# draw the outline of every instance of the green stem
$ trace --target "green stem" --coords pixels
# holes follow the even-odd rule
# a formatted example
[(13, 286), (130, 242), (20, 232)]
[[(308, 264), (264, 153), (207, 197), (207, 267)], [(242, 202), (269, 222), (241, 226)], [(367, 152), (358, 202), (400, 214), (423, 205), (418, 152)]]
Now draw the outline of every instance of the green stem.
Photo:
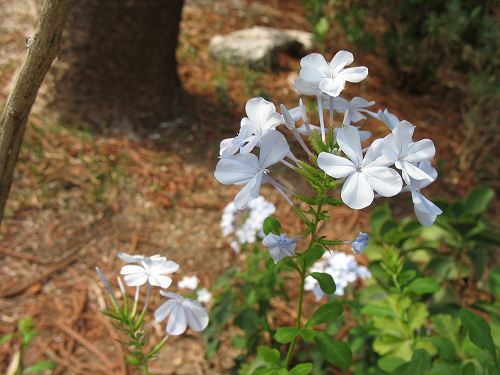
[[(304, 292), (305, 276), (305, 268), (303, 262), (301, 270), (301, 285), (300, 289), (298, 309), (296, 326), (299, 330), (301, 327), (302, 309)], [(288, 369), (289, 364), (292, 358), (293, 354), (297, 341), (297, 336), (292, 341), (289, 347), (285, 358), (284, 367)]]
[[(308, 249), (316, 242), (317, 238), (317, 231), (322, 209), (325, 199), (325, 187), (323, 183), (323, 189), (319, 195), (320, 200), (319, 200), (315, 214), (313, 225), (313, 229), (311, 232), (311, 237)], [(296, 327), (299, 329), (301, 328), (302, 309), (303, 302), (305, 281), (307, 271), (304, 260), (301, 265), (300, 272), (301, 279), (300, 288), (299, 301), (298, 306)], [(288, 349), (284, 362), (284, 366), (287, 370), (293, 355), (293, 353), (298, 339), (295, 337), (292, 341)]]
[(169, 335), (167, 335), (149, 352), (146, 356), (146, 358), (149, 359), (156, 355), (166, 342), (169, 337)]

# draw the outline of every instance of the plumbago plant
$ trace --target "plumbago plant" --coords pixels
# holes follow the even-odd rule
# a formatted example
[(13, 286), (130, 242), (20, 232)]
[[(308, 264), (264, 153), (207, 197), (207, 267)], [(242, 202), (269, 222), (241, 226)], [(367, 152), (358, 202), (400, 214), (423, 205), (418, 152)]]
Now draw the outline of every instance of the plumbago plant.
[[(299, 281), (296, 325), (289, 327), (269, 328), (276, 343), (271, 347), (261, 346), (257, 349), (259, 361), (248, 369), (249, 374), (309, 374), (312, 370), (312, 363), (296, 363), (294, 358), (299, 341), (313, 342), (326, 360), (341, 369), (349, 369), (352, 355), (348, 345), (317, 327), (338, 318), (343, 311), (339, 303), (327, 303), (321, 306), (303, 323), (303, 303), (307, 280), (312, 290), (316, 283), (323, 294), (332, 295), (336, 290), (335, 280), (327, 270), (328, 265), (311, 270), (312, 266), (334, 247), (346, 243), (345, 239), (329, 238), (318, 233), (321, 223), (331, 220), (325, 207), (344, 205), (356, 210), (368, 207), (376, 197), (391, 197), (404, 192), (410, 192), (418, 220), (424, 225), (431, 225), (443, 211), (421, 194), (420, 190), (436, 180), (437, 173), (430, 163), (435, 153), (434, 143), (428, 139), (413, 141), (414, 126), (406, 121), (401, 121), (387, 110), (375, 112), (368, 110), (374, 103), (358, 97), (350, 100), (339, 97), (347, 82), (358, 83), (369, 75), (366, 67), (346, 67), (353, 63), (353, 54), (340, 50), (329, 63), (319, 54), (310, 54), (301, 60), (300, 78), (294, 82), (294, 88), (302, 95), (316, 97), (319, 126), (311, 124), (302, 99), (297, 107), (289, 109), (282, 104), (278, 113), (274, 104), (261, 98), (251, 98), (246, 105), (246, 116), (242, 119), (239, 133), (236, 137), (223, 140), (220, 146), (220, 157), (214, 175), (220, 183), (244, 186), (234, 199), (234, 208), (245, 209), (260, 193), (261, 185), (267, 183), (273, 186), (292, 207), (304, 226), (303, 232), (295, 236), (284, 233), (278, 220), (272, 217), (265, 221), (263, 244), (276, 265), (274, 270), (287, 269), (297, 273)], [(292, 191), (272, 177), (270, 168), (279, 163), (285, 165), (307, 181), (312, 193)], [(366, 145), (361, 144), (371, 139), (371, 133), (356, 126), (369, 115), (388, 126), (389, 134)], [(291, 134), (302, 149), (302, 160), (291, 148), (280, 128)], [(362, 250), (367, 240), (366, 235), (362, 235), (353, 242), (353, 249)], [(298, 236), (308, 240), (306, 248), (297, 249)], [(341, 127), (335, 127), (335, 113), (342, 115)], [(325, 109), (328, 114), (328, 122), (324, 115)], [(284, 344), (289, 346), (281, 353)]]
[[(117, 277), (117, 281), (121, 294), (120, 302), (108, 281), (100, 269), (96, 268), (97, 273), (108, 293), (111, 306), (102, 312), (112, 320), (116, 327), (126, 338), (125, 345), (129, 352), (126, 358), (127, 363), (142, 370), (146, 374), (150, 374), (149, 363), (166, 343), (169, 336), (175, 336), (183, 334), (189, 328), (196, 332), (203, 331), (208, 324), (208, 313), (200, 303), (208, 303), (212, 295), (204, 288), (198, 288), (198, 278), (194, 276), (184, 276), (177, 285), (178, 289), (189, 289), (189, 296), (185, 297), (167, 290), (172, 284), (172, 279), (169, 275), (180, 269), (178, 264), (160, 255), (147, 256), (141, 255), (130, 255), (122, 252), (117, 255), (126, 265), (122, 267), (120, 273), (124, 278)], [(160, 295), (168, 299), (154, 311), (154, 318), (159, 324), (167, 318), (166, 334), (157, 344), (151, 345), (146, 334), (145, 324), (153, 288), (158, 288)], [(125, 285), (135, 288), (133, 299), (128, 295)], [(141, 287), (146, 287), (144, 302), (141, 309)], [(197, 301), (187, 297), (196, 297)]]

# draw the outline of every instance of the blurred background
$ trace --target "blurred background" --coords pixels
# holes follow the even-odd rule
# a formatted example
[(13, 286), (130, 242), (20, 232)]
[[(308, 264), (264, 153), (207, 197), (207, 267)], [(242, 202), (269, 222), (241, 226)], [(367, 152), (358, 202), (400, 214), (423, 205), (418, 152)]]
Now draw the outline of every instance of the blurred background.
[[(48, 358), (58, 364), (55, 374), (125, 374), (123, 364), (116, 365), (122, 356), (109, 322), (100, 314), (103, 296), (95, 276), (94, 267), (99, 264), (108, 276), (120, 269), (115, 254), (120, 251), (149, 254), (161, 253), (180, 264), (183, 274), (198, 275), (203, 286), (209, 288), (219, 275), (238, 259), (219, 227), (222, 210), (233, 198), (237, 188), (220, 185), (212, 178), (221, 139), (234, 136), (248, 99), (259, 95), (279, 105), (296, 106), (299, 97), (290, 84), (298, 75), (300, 58), (310, 52), (324, 53), (328, 60), (341, 48), (354, 52), (355, 64), (369, 67), (368, 79), (343, 91), (348, 97), (361, 96), (417, 126), (416, 138), (432, 138), (436, 145), (439, 180), (429, 188), (428, 197), (454, 198), (463, 196), (475, 185), (486, 185), (498, 190), (500, 29), (498, 1), (422, 0), (403, 1), (369, 0), (167, 0), (76, 0), (63, 35), (61, 52), (46, 77), (30, 117), (0, 233), (0, 335), (12, 332), (21, 316), (32, 316), (38, 335), (26, 354), (28, 361)], [(14, 77), (26, 54), (25, 39), (34, 32), (42, 2), (31, 0), (0, 0), (0, 103), (4, 104)], [(209, 360), (204, 359), (204, 339), (194, 335), (181, 338), (164, 350), (158, 374), (223, 374), (233, 365), (227, 351)], [(340, 207), (331, 226), (323, 230), (346, 236), (367, 228), (368, 209), (353, 213)], [(293, 228), (290, 209), (272, 189), (263, 188), (263, 195), (277, 206), (277, 217)], [(0, 345), (0, 372), (5, 372), (15, 347), (8, 344)], [(396, 216), (412, 213), (411, 201), (397, 198), (391, 204)], [(105, 353), (110, 363), (91, 364), (96, 351)], [(373, 125), (375, 136), (386, 134), (379, 125)], [(153, 333), (161, 335), (160, 326), (152, 326)]]

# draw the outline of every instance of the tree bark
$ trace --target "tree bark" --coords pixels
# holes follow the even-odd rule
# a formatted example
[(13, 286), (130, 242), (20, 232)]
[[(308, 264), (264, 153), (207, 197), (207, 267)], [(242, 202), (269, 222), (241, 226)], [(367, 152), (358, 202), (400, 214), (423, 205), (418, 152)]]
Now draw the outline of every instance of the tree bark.
[(1, 221), (9, 192), (15, 167), (30, 111), (37, 95), (38, 90), (47, 72), (59, 49), (61, 34), (69, 12), (71, 0), (46, 0), (43, 7), (38, 25), (33, 37), (27, 40), (28, 52), (11, 93), (7, 99), (0, 123), (0, 221)]
[(180, 84), (177, 73), (175, 53), (183, 0), (78, 0), (72, 9), (67, 30), (63, 33), (61, 53), (48, 75), (42, 93), (44, 106), (63, 124), (90, 125), (95, 129), (106, 132), (125, 133), (131, 130), (154, 129), (162, 122), (170, 121), (179, 115), (179, 104)]

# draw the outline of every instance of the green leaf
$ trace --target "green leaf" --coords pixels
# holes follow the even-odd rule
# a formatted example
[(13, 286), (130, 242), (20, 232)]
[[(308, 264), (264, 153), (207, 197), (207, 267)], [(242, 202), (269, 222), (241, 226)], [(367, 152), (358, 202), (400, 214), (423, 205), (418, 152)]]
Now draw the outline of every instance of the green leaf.
[(475, 344), (481, 348), (489, 351), (493, 358), (496, 364), (497, 362), (496, 351), (491, 334), (491, 329), (488, 323), (480, 316), (474, 313), (469, 310), (462, 308), (459, 312), (459, 316), (462, 321), (462, 323), (468, 333), (471, 340)]
[(312, 246), (305, 252), (301, 255), (306, 263), (306, 266), (313, 264), (314, 262), (322, 257), (325, 251), (323, 247), (322, 247), (318, 244), (316, 244)]
[(289, 371), (289, 375), (305, 375), (309, 374), (312, 370), (313, 366), (312, 363), (303, 363), (297, 365)]
[(284, 344), (288, 343), (294, 340), (299, 334), (300, 329), (296, 327), (280, 327), (276, 332), (274, 337), (277, 342)]
[(393, 373), (395, 369), (405, 363), (405, 362), (402, 358), (394, 356), (386, 356), (378, 359), (377, 364), (379, 368), (388, 373)]
[(270, 233), (273, 233), (277, 235), (281, 233), (281, 225), (278, 219), (273, 216), (268, 216), (264, 221), (263, 226), (263, 230), (266, 236)]
[(334, 198), (335, 197), (329, 196), (325, 198), (325, 203), (332, 206), (341, 206), (343, 204), (342, 200)]
[(43, 360), (36, 363), (35, 364), (24, 369), (23, 374), (37, 373), (40, 372), (49, 370), (53, 370), (56, 368), (56, 364), (53, 362), (49, 360)]
[(318, 332), (315, 337), (315, 341), (317, 345), (319, 350), (325, 359), (329, 362), (333, 364), (342, 370), (347, 370), (350, 366), (352, 362), (352, 354), (350, 349), (348, 345), (343, 342), (335, 340), (326, 333), (324, 332)]
[(471, 362), (469, 362), (462, 367), (460, 375), (475, 375), (476, 373), (476, 369), (473, 363)]
[(431, 367), (431, 360), (430, 355), (424, 349), (419, 349), (414, 352), (412, 357), (410, 361), (400, 366), (395, 369), (394, 374), (401, 375), (423, 375), (427, 374)]
[(306, 324), (306, 327), (309, 327), (324, 323), (331, 322), (339, 318), (343, 312), (343, 308), (340, 303), (332, 302), (333, 303), (328, 303), (321, 306), (312, 314)]
[(265, 346), (259, 346), (257, 350), (258, 356), (267, 363), (273, 365), (280, 366), (281, 368), (280, 354), (278, 350), (277, 349), (273, 349)]
[(280, 270), (284, 268), (292, 269), (300, 272), (300, 270), (298, 266), (295, 262), (294, 259), (288, 256), (284, 258), (279, 262), (275, 265), (275, 269), (278, 270)]
[(140, 360), (137, 358), (131, 355), (127, 355), (126, 358), (126, 362), (134, 366), (140, 366), (141, 364)]
[(495, 195), (493, 189), (486, 187), (475, 187), (469, 194), (465, 203), (465, 213), (472, 215), (478, 215), (486, 211)]
[(334, 293), (336, 289), (336, 287), (333, 278), (330, 274), (318, 272), (314, 272), (310, 274), (312, 275), (311, 276), (318, 281), (321, 289), (324, 293), (330, 295)]
[(311, 329), (303, 328), (301, 329), (300, 330), (299, 335), (305, 340), (311, 340), (315, 335), (316, 333), (317, 332)]
[(370, 316), (377, 317), (391, 317), (391, 318), (396, 316), (393, 310), (388, 307), (383, 306), (371, 305), (365, 305), (361, 310), (362, 313)]
[(419, 295), (425, 294), (434, 293), (438, 290), (439, 290), (439, 284), (433, 279), (429, 277), (421, 277), (423, 278), (418, 278), (412, 281), (408, 286), (408, 290), (409, 290)]

